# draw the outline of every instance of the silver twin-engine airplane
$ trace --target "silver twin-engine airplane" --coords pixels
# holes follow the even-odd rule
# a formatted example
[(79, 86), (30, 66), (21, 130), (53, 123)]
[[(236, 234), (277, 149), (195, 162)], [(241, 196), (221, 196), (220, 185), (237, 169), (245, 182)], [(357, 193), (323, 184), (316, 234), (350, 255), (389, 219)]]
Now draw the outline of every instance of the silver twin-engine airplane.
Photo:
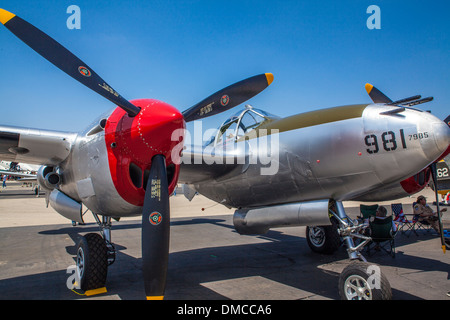
[[(0, 159), (42, 165), (38, 173), (39, 184), (46, 192), (47, 200), (56, 211), (72, 221), (83, 222), (82, 205), (92, 212), (100, 227), (100, 234), (86, 234), (77, 247), (77, 271), (83, 291), (105, 287), (108, 265), (114, 259), (115, 251), (111, 239), (111, 219), (142, 215), (142, 255), (145, 293), (148, 299), (163, 298), (168, 264), (170, 224), (169, 196), (179, 182), (185, 184), (185, 195), (192, 197), (196, 192), (235, 210), (234, 226), (240, 234), (263, 234), (271, 228), (286, 226), (308, 226), (307, 239), (313, 251), (330, 253), (337, 249), (342, 238), (351, 260), (365, 261), (360, 251), (371, 239), (361, 234), (367, 226), (349, 218), (342, 204), (345, 200), (372, 201), (394, 199), (420, 191), (429, 179), (429, 166), (449, 153), (450, 127), (432, 114), (411, 107), (430, 100), (419, 96), (393, 101), (369, 84), (365, 87), (374, 103), (343, 106), (281, 118), (249, 106), (224, 122), (210, 142), (202, 146), (190, 146), (185, 123), (217, 114), (239, 105), (262, 91), (273, 82), (273, 74), (266, 73), (243, 80), (217, 92), (182, 113), (166, 103), (151, 99), (126, 101), (88, 66), (46, 34), (10, 12), (0, 9), (0, 22), (29, 46), (60, 69), (118, 106), (112, 111), (102, 116), (83, 132), (73, 133), (0, 126)], [(381, 287), (364, 286), (356, 290), (348, 280), (351, 275), (360, 272), (360, 264), (351, 264), (344, 270), (345, 278), (339, 280), (342, 298), (389, 298), (391, 288), (383, 275)], [(355, 237), (363, 240), (358, 246), (352, 241)], [(90, 250), (95, 245), (103, 250)], [(426, 179), (416, 179), (420, 175)]]

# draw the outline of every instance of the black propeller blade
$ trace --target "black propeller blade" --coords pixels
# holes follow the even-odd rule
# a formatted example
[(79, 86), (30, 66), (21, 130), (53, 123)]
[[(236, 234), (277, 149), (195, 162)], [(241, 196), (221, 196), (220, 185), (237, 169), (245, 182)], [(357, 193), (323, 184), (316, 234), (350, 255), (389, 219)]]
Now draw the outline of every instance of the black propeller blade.
[(160, 155), (155, 155), (152, 160), (150, 173), (147, 184), (144, 202), (142, 220), (142, 249), (143, 271), (145, 291), (148, 300), (163, 300), (165, 287), (168, 264), (170, 231), (170, 215), (168, 185), (165, 160), (164, 156)]
[(450, 128), (450, 114), (444, 121)]
[(370, 97), (374, 103), (392, 103), (392, 100), (383, 94), (382, 92), (372, 85), (368, 83), (365, 86), (365, 88)]
[(365, 86), (367, 92), (374, 103), (383, 103), (387, 105), (396, 106), (400, 106), (399, 108), (381, 113), (381, 114), (388, 115), (396, 114), (405, 111), (405, 109), (409, 109), (417, 111), (422, 112), (422, 110), (411, 107), (413, 106), (429, 102), (433, 100), (433, 97), (429, 97), (421, 99), (421, 96), (419, 95), (414, 96), (394, 101), (393, 101), (385, 95), (379, 90), (368, 82)]
[(184, 120), (188, 122), (208, 117), (228, 110), (244, 102), (261, 92), (271, 84), (273, 80), (273, 75), (270, 73), (266, 73), (251, 77), (229, 86), (213, 94), (190, 108), (183, 112)]
[(436, 162), (435, 162), (430, 165), (430, 167), (433, 181), (435, 194), (436, 201), (437, 213), (439, 220), (439, 226), (441, 243), (442, 249), (445, 254), (446, 251), (446, 245), (444, 235), (442, 219), (440, 211), (439, 199), (438, 195), (437, 174), (437, 167)]
[(135, 116), (140, 112), (140, 108), (135, 106), (121, 96), (87, 65), (64, 47), (46, 34), (21, 18), (5, 10), (0, 9), (0, 22), (26, 44), (50, 62), (60, 69), (92, 90), (96, 92), (120, 107), (126, 111), (131, 116)]

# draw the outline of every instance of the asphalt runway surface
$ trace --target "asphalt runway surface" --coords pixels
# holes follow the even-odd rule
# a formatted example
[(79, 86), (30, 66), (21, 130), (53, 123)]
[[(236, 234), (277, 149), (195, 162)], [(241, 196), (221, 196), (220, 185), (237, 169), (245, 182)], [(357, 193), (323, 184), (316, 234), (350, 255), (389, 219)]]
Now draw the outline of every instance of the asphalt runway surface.
[[(294, 227), (274, 229), (262, 236), (242, 236), (234, 231), (232, 220), (233, 211), (199, 196), (190, 203), (181, 194), (171, 198), (172, 215), (169, 266), (165, 299), (176, 300), (339, 300), (338, 288), (339, 274), (350, 262), (343, 246), (333, 255), (314, 254), (309, 248), (305, 238), (305, 227)], [(36, 198), (30, 189), (24, 188), (17, 183), (10, 183), (7, 189), (0, 194), (0, 300), (73, 300), (78, 299), (141, 300), (145, 298), (141, 270), (141, 222), (138, 217), (112, 223), (112, 239), (117, 249), (116, 262), (108, 268), (107, 293), (91, 297), (82, 296), (68, 289), (66, 283), (70, 275), (66, 270), (75, 264), (76, 246), (81, 235), (99, 230), (90, 213), (86, 214), (86, 225), (73, 227), (70, 222), (46, 206), (44, 197)], [(377, 263), (391, 284), (394, 300), (450, 300), (446, 293), (450, 291), (450, 251), (445, 254), (441, 251), (440, 239), (435, 232), (418, 231), (418, 236), (413, 233), (408, 236), (398, 233), (395, 240), (397, 253), (395, 259), (382, 252), (366, 258), (370, 262)], [(359, 203), (344, 203), (348, 215), (355, 216), (359, 210)], [(406, 198), (401, 200), (407, 213), (414, 198)], [(450, 227), (450, 212), (445, 212), (444, 217), (444, 228)], [(425, 190), (429, 202), (433, 200), (431, 190)]]

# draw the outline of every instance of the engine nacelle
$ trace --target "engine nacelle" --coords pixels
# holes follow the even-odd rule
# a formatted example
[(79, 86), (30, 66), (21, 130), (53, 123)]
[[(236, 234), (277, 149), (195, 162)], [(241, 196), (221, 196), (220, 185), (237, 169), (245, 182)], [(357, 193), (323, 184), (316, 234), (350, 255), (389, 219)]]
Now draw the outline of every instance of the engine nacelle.
[(51, 191), (57, 187), (61, 180), (60, 175), (56, 172), (54, 167), (48, 166), (43, 166), (39, 168), (37, 175), (37, 180), (40, 186), (47, 191)]
[(50, 194), (49, 198), (49, 202), (53, 209), (66, 218), (72, 221), (75, 221), (79, 223), (84, 223), (82, 216), (82, 204), (72, 199), (60, 191), (55, 188)]
[(318, 226), (331, 225), (329, 214), (329, 200), (318, 200), (305, 202), (255, 208), (240, 209), (235, 211), (233, 218), (234, 227), (239, 234), (245, 235), (266, 234), (270, 228), (296, 226)]

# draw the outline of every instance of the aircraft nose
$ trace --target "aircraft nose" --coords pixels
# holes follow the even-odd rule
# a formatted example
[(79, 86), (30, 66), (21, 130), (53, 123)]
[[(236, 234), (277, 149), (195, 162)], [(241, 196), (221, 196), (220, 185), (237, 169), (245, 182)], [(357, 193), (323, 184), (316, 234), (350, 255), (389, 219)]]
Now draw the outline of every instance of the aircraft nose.
[(433, 128), (435, 132), (435, 142), (438, 150), (441, 151), (441, 154), (447, 151), (449, 147), (450, 143), (450, 128), (445, 122), (441, 122), (436, 124)]
[(429, 161), (432, 162), (439, 158), (449, 147), (450, 141), (450, 127), (444, 122), (436, 118), (435, 117), (436, 121), (431, 122), (429, 129), (430, 128), (432, 132), (434, 137), (434, 141), (430, 143), (426, 146), (424, 146), (424, 150), (427, 156)]

